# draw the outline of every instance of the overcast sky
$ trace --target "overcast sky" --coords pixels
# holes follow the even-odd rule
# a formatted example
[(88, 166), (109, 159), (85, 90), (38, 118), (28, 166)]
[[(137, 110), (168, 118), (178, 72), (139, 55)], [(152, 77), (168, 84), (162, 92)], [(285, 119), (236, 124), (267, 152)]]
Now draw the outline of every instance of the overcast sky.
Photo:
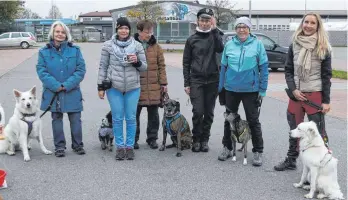
[[(37, 13), (42, 17), (47, 16), (51, 5), (52, 1), (57, 5), (65, 18), (70, 18), (70, 17), (84, 13), (96, 11), (109, 11), (109, 10), (137, 4), (136, 3), (140, 0), (25, 0), (25, 6), (29, 8), (33, 11)], [(305, 2), (307, 1), (307, 10), (347, 10), (347, 5), (346, 0), (252, 0), (252, 9), (259, 10), (304, 10), (305, 6)], [(231, 2), (236, 3), (236, 8), (245, 10), (249, 10), (249, 0), (231, 0)], [(205, 0), (199, 0), (200, 4), (205, 4)]]

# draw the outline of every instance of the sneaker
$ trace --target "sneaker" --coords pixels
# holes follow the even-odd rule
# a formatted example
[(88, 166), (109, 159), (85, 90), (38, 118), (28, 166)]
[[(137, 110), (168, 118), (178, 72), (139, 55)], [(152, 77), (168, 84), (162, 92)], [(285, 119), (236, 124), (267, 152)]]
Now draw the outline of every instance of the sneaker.
[(135, 149), (139, 149), (139, 144), (136, 142), (135, 141), (134, 148)]
[(254, 154), (253, 161), (252, 165), (255, 166), (261, 166), (262, 164), (262, 153), (256, 152)]
[(127, 160), (133, 160), (135, 156), (134, 150), (131, 148), (127, 148), (126, 151), (126, 156)]
[(232, 157), (232, 152), (226, 147), (224, 147), (221, 153), (218, 157), (218, 160), (222, 161), (226, 161), (228, 158)]
[(78, 147), (72, 150), (74, 151), (74, 152), (79, 155), (84, 155), (85, 153), (85, 149), (84, 151), (83, 147)]
[(65, 157), (65, 151), (62, 149), (57, 150), (55, 152), (55, 156), (58, 157)]
[(124, 160), (126, 156), (125, 151), (125, 149), (123, 148), (117, 148), (116, 153), (115, 159), (118, 160)]
[(209, 150), (208, 142), (206, 141), (202, 142), (201, 143), (200, 151), (203, 152), (208, 152)]
[(297, 159), (293, 158), (286, 157), (284, 161), (280, 162), (278, 165), (274, 166), (274, 169), (277, 171), (283, 171), (288, 169), (291, 170), (295, 170), (297, 168), (296, 164), (296, 160)]
[(200, 152), (200, 150), (201, 144), (198, 142), (194, 142), (192, 146), (192, 151), (195, 152)]
[(151, 149), (157, 149), (158, 147), (158, 145), (156, 141), (154, 140), (152, 141), (151, 141), (148, 143)]

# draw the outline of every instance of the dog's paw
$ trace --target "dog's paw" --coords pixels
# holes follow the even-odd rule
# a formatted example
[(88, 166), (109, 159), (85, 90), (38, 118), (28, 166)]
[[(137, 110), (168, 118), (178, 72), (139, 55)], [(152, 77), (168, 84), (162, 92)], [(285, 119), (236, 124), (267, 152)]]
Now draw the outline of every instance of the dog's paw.
[(46, 150), (45, 149), (44, 154), (49, 155), (53, 154), (52, 153), (52, 151)]
[(312, 199), (314, 195), (310, 193), (307, 194), (303, 196), (308, 199)]
[(295, 183), (292, 185), (296, 188), (300, 188), (303, 187), (303, 184), (299, 183)]
[(101, 144), (101, 149), (104, 150), (106, 149), (106, 145), (105, 144)]
[(166, 147), (164, 145), (161, 145), (160, 149), (159, 147), (159, 151), (164, 151)]
[(113, 150), (112, 147), (109, 147), (109, 151), (112, 151)]
[(240, 151), (239, 152), (243, 151), (243, 148), (241, 148), (236, 151)]
[(326, 198), (326, 195), (322, 193), (321, 193), (317, 195), (317, 199), (322, 199)]
[(310, 189), (310, 185), (304, 185), (302, 188), (307, 191), (311, 190)]
[(236, 162), (236, 156), (233, 156), (232, 161), (235, 162)]
[(31, 160), (29, 156), (24, 156), (24, 161), (27, 162)]
[(15, 155), (15, 152), (13, 151), (8, 151), (10, 150), (6, 151), (7, 154), (11, 156)]
[(182, 155), (182, 153), (178, 152), (176, 153), (176, 157), (181, 157)]
[(247, 160), (248, 159), (244, 158), (243, 163), (243, 165), (247, 165)]

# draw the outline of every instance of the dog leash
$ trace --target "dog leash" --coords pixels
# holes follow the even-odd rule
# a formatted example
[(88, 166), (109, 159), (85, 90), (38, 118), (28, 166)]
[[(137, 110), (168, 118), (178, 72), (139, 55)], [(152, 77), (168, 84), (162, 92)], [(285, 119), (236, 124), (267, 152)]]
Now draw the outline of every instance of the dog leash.
[(59, 92), (55, 92), (55, 93), (51, 100), (49, 105), (45, 111), (40, 115), (40, 118), (42, 118), (51, 108), (53, 104), (55, 98), (57, 97), (58, 93)]

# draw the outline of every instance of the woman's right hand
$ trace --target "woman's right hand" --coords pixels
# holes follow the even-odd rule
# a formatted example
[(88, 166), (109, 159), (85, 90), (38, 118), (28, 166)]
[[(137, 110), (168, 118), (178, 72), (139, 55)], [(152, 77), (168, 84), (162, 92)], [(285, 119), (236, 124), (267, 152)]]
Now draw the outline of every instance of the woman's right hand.
[(102, 91), (98, 91), (98, 95), (100, 99), (104, 99), (105, 93), (105, 91), (101, 90)]
[(296, 99), (300, 100), (301, 101), (306, 101), (307, 100), (305, 94), (304, 94), (299, 90), (297, 89), (293, 91), (293, 93)]

